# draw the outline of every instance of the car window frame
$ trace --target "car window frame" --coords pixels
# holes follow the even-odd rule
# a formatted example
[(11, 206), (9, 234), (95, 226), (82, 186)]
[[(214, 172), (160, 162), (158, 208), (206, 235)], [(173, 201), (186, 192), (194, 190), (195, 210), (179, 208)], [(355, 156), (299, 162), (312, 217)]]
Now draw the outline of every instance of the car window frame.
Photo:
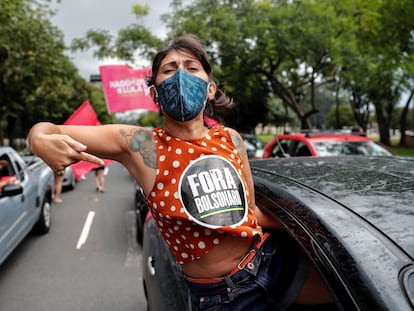
[[(291, 143), (291, 139), (289, 138), (280, 138), (282, 139), (276, 138), (275, 142), (272, 147), (270, 153), (270, 157), (285, 157), (286, 155), (291, 156), (290, 149)], [(285, 151), (283, 148), (283, 152), (279, 152), (281, 151), (283, 147), (281, 146), (286, 143), (287, 147)]]

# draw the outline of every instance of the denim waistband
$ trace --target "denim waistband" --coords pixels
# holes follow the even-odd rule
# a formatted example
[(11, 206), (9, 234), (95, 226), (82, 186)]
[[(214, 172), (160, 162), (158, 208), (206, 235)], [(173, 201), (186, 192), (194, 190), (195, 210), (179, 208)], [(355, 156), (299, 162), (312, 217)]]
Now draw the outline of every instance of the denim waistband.
[(246, 270), (252, 273), (259, 265), (261, 260), (262, 254), (261, 250), (265, 242), (269, 236), (269, 233), (265, 233), (262, 238), (257, 240), (252, 246), (245, 256), (241, 260), (231, 271), (222, 277), (212, 278), (194, 278), (184, 275), (184, 277), (189, 283), (202, 284), (209, 284), (223, 282), (229, 277), (234, 277), (238, 271)]

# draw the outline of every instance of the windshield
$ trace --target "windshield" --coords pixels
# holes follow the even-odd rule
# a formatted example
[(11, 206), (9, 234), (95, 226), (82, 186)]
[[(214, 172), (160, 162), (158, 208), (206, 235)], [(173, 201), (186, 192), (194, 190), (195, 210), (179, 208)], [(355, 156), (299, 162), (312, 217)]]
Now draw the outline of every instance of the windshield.
[(313, 144), (317, 152), (318, 156), (324, 156), (347, 155), (359, 155), (382, 156), (392, 156), (392, 153), (378, 144), (374, 142), (368, 141), (363, 142), (337, 141), (330, 141), (326, 142), (314, 142)]

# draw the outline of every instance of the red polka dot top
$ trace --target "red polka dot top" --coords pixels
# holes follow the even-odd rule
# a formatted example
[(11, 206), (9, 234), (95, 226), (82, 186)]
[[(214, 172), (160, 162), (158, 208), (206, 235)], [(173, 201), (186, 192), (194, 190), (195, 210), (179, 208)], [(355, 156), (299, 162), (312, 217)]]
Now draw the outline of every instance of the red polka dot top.
[(198, 259), (207, 253), (213, 246), (218, 245), (227, 234), (248, 238), (258, 235), (262, 236), (262, 231), (252, 210), (248, 208), (250, 198), (245, 178), (241, 156), (233, 143), (227, 128), (222, 126), (211, 127), (206, 136), (196, 140), (186, 141), (170, 136), (161, 128), (153, 129), (153, 135), (157, 150), (158, 162), (155, 185), (147, 198), (147, 203), (160, 232), (179, 264), (183, 264)]

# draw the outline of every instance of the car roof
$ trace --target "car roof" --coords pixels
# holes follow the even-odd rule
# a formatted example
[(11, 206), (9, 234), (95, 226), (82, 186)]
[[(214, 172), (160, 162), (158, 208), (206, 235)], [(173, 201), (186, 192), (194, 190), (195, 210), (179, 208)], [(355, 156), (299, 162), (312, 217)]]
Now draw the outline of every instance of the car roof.
[(328, 140), (337, 141), (373, 141), (372, 139), (364, 135), (353, 134), (341, 133), (298, 133), (296, 134), (283, 134), (278, 136), (279, 139), (287, 138), (299, 140), (320, 141), (330, 141)]
[[(414, 259), (414, 245), (413, 241), (414, 231), (414, 158), (393, 157), (349, 156), (346, 157), (306, 157), (271, 159), (264, 159), (250, 162), (253, 174), (274, 184), (283, 184), (287, 179), (289, 183), (288, 190), (312, 204), (309, 200), (325, 204), (327, 197), (337, 209), (339, 205), (357, 215), (393, 241)], [(312, 193), (309, 197), (306, 192)]]
[(244, 132), (240, 132), (238, 133), (242, 136), (249, 137), (255, 137), (255, 135), (251, 133)]
[(10, 148), (12, 147), (6, 146), (0, 146), (0, 152), (4, 153), (9, 152), (14, 149)]

